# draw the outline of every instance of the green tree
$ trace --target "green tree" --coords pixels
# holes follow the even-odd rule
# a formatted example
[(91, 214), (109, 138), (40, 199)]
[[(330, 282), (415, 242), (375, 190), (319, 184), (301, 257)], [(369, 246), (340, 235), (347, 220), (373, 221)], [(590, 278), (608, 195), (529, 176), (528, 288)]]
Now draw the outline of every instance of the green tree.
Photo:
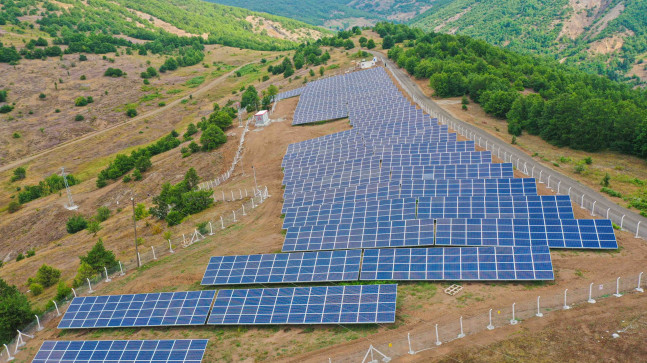
[(72, 290), (70, 286), (69, 286), (63, 281), (59, 281), (59, 282), (57, 286), (57, 293), (55, 297), (56, 302), (57, 301), (61, 301), (65, 300), (72, 294)]
[(134, 167), (142, 173), (146, 171), (150, 168), (152, 167), (152, 163), (150, 159), (150, 155), (147, 153), (145, 153), (136, 159)]
[(376, 46), (376, 45), (373, 39), (369, 39), (367, 43), (366, 48), (371, 49), (375, 48)]
[(102, 227), (98, 221), (94, 220), (90, 220), (86, 229), (87, 229), (88, 233), (93, 234), (93, 236), (97, 236), (96, 235), (102, 228)]
[(609, 187), (610, 185), (610, 180), (611, 178), (609, 174), (607, 173), (606, 173), (602, 180), (600, 184), (604, 187)]
[(88, 264), (82, 261), (77, 271), (77, 273), (73, 281), (73, 286), (78, 287), (86, 283), (86, 279), (94, 277), (97, 273), (93, 268), (93, 267)]
[(13, 171), (13, 175), (11, 178), (11, 182), (16, 182), (14, 181), (22, 180), (26, 178), (26, 169), (23, 167), (18, 167)]
[(16, 336), (16, 329), (21, 329), (26, 325), (33, 320), (34, 315), (27, 297), (18, 290), (15, 286), (7, 284), (4, 280), (0, 278), (0, 344), (7, 344)]
[(229, 113), (227, 111), (221, 110), (223, 111), (218, 111), (211, 113), (209, 117), (208, 122), (217, 126), (222, 130), (226, 129), (227, 128), (232, 125), (233, 120)]
[(101, 238), (100, 237), (91, 250), (84, 256), (80, 256), (81, 266), (84, 264), (88, 265), (94, 272), (99, 273), (103, 271), (104, 267), (109, 269), (118, 265), (115, 255), (112, 251), (106, 249)]
[(29, 284), (29, 289), (32, 293), (35, 296), (40, 295), (43, 291), (44, 289), (42, 285), (36, 282), (32, 282), (34, 283)]
[(241, 103), (241, 108), (247, 108), (247, 112), (255, 111), (258, 109), (260, 102), (259, 96), (257, 91), (253, 85), (249, 85), (245, 91), (242, 96)]
[(184, 178), (184, 182), (188, 190), (192, 190), (196, 188), (197, 188), (200, 179), (195, 169), (194, 168), (190, 168), (186, 173)]
[(66, 228), (68, 233), (73, 234), (78, 232), (86, 228), (87, 228), (87, 220), (81, 215), (76, 215), (69, 218), (66, 224)]
[(223, 131), (218, 126), (214, 125), (209, 125), (206, 129), (202, 134), (200, 138), (200, 142), (204, 151), (208, 151), (213, 150), (227, 141), (227, 138)]
[(61, 271), (50, 266), (45, 264), (43, 264), (37, 271), (35, 278), (35, 281), (41, 285), (46, 288), (52, 286), (58, 282), (61, 275)]

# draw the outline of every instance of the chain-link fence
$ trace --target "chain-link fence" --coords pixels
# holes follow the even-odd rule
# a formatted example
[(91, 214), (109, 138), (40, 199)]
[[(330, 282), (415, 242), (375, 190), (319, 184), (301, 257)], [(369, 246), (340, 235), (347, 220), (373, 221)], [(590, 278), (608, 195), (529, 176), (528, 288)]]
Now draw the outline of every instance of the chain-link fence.
[(412, 324), (413, 328), (408, 331), (397, 332), (392, 335), (373, 338), (369, 337), (365, 338), (366, 344), (362, 349), (353, 354), (341, 356), (330, 355), (330, 362), (365, 362), (370, 360), (371, 354), (367, 352), (371, 346), (376, 350), (372, 352), (373, 357), (379, 361), (386, 357), (392, 359), (409, 355), (414, 355), (427, 350), (435, 349), (439, 346), (458, 339), (469, 339), (470, 335), (511, 325), (517, 325), (529, 319), (539, 318), (557, 311), (570, 309), (577, 305), (594, 303), (598, 300), (606, 298), (616, 298), (632, 292), (643, 292), (641, 274), (634, 274), (606, 281), (602, 283), (596, 282), (571, 287), (557, 293), (532, 296), (527, 300), (516, 302), (508, 306), (497, 306), (475, 315), (463, 316), (446, 316), (436, 321), (424, 321), (418, 324)]

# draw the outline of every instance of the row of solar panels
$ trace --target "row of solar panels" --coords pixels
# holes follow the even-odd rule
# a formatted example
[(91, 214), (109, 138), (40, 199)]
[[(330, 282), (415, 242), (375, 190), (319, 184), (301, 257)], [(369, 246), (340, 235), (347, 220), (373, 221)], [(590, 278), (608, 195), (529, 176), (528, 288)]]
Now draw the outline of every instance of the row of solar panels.
[(75, 297), (58, 325), (58, 329), (177, 326), (257, 324), (347, 324), (392, 323), (395, 319), (397, 284), (383, 284), (377, 285), (322, 286), (215, 290), (119, 295)]

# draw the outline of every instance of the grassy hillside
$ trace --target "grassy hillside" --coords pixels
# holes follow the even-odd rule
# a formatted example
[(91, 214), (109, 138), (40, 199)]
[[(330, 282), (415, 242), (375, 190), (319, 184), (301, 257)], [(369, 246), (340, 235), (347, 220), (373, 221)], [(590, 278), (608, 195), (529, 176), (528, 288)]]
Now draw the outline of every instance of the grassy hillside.
[[(53, 38), (66, 36), (73, 33), (96, 38), (100, 35), (106, 39), (99, 41), (120, 45), (128, 40), (135, 42), (156, 40), (167, 34), (198, 38), (201, 43), (218, 44), (258, 50), (278, 50), (291, 48), (296, 45), (295, 41), (318, 37), (320, 33), (314, 27), (295, 20), (264, 14), (256, 13), (249, 10), (207, 3), (197, 0), (178, 1), (174, 0), (153, 0), (149, 1), (119, 0), (115, 1), (99, 0), (91, 0), (84, 2), (73, 0), (63, 0), (57, 3), (45, 1), (30, 0), (19, 2), (4, 1), (0, 15), (0, 26), (22, 28), (23, 32), (33, 29), (44, 31)], [(253, 18), (264, 20), (271, 23), (282, 31), (279, 35), (274, 36), (252, 22)], [(112, 40), (108, 38), (120, 38), (121, 41)]]
[(260, 11), (292, 18), (316, 25), (325, 26), (332, 29), (345, 29), (356, 25), (360, 26), (372, 24), (381, 20), (389, 20), (399, 22), (405, 21), (412, 18), (428, 9), (435, 0), (416, 1), (398, 0), (387, 2), (381, 1), (359, 0), (354, 1), (348, 0), (333, 0), (327, 1), (305, 0), (300, 1), (286, 0), (265, 1), (261, 0), (207, 0), (209, 1), (227, 5), (237, 6), (256, 11)]
[(647, 56), (647, 0), (598, 0), (580, 1), (558, 0), (554, 1), (538, 0), (519, 1), (509, 0), (490, 2), (475, 0), (453, 0), (432, 8), (425, 13), (412, 20), (411, 24), (424, 30), (466, 35), (517, 51), (521, 51), (547, 55), (568, 64), (577, 64), (589, 71), (606, 75), (613, 79), (621, 79), (627, 77), (641, 78), (646, 81), (643, 59)]

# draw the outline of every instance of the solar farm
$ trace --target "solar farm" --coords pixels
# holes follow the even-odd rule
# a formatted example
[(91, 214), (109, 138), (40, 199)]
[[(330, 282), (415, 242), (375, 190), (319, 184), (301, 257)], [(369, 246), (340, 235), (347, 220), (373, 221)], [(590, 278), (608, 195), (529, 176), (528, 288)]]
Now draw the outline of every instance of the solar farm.
[[(570, 196), (539, 196), (536, 180), (515, 177), (512, 163), (494, 163), (490, 151), (477, 151), (473, 141), (459, 141), (457, 135), (420, 110), (404, 97), (383, 68), (373, 68), (308, 83), (305, 87), (277, 95), (277, 100), (300, 96), (293, 118), (294, 126), (348, 118), (352, 129), (289, 145), (282, 160), (283, 184), (282, 227), (286, 232), (280, 253), (211, 256), (200, 283), (204, 290), (75, 297), (58, 324), (59, 329), (276, 325), (389, 324), (396, 322), (398, 281), (548, 281), (556, 279), (550, 250), (559, 249), (613, 250), (619, 248), (610, 219), (575, 219)], [(181, 340), (44, 341), (33, 362), (90, 362), (99, 361), (122, 362), (201, 362), (207, 340)]]

